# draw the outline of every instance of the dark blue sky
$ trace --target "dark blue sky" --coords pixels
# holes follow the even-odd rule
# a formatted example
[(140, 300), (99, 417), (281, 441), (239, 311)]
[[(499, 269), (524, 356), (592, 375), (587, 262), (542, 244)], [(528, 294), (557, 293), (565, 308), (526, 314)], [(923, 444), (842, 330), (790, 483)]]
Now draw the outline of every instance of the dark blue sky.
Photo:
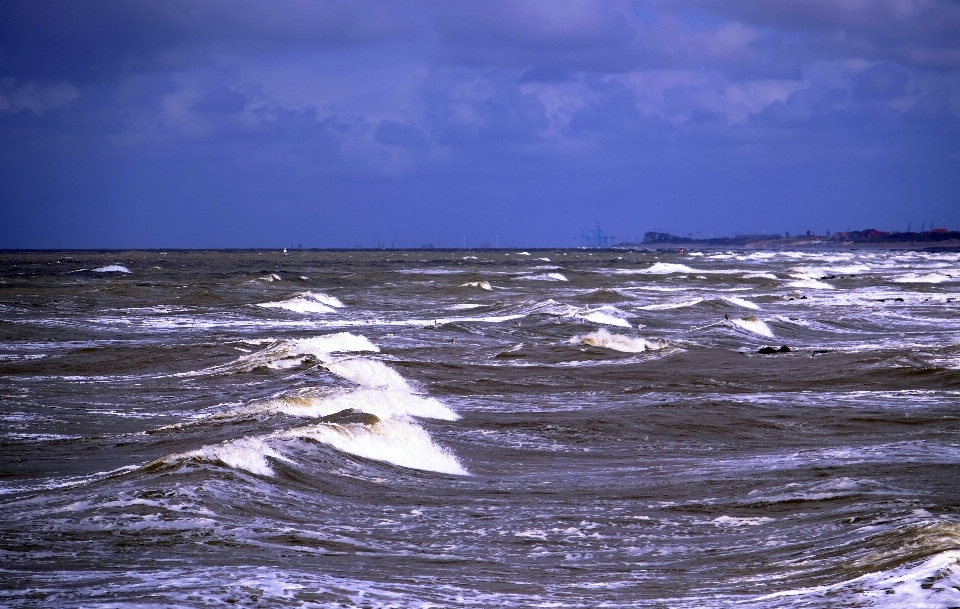
[(960, 3), (954, 0), (663, 0), (647, 2), (490, 1), (427, 2), (168, 0), (4, 0), (0, 5), (0, 247), (318, 247), (458, 245), (579, 246), (579, 227), (597, 223), (619, 238), (639, 239), (649, 229), (706, 235), (860, 228), (919, 229), (923, 222), (960, 230)]

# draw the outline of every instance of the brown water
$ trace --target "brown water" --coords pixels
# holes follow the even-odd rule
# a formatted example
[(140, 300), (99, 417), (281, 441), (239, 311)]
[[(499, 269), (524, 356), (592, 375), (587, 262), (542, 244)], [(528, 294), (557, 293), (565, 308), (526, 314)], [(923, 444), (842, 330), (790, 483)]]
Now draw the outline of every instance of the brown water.
[[(0, 259), (0, 600), (3, 606), (526, 607), (960, 607), (960, 255), (916, 252), (710, 252), (686, 257), (664, 251), (486, 251), (291, 251), (89, 252), (4, 253)], [(760, 355), (759, 348), (785, 346), (789, 351)]]

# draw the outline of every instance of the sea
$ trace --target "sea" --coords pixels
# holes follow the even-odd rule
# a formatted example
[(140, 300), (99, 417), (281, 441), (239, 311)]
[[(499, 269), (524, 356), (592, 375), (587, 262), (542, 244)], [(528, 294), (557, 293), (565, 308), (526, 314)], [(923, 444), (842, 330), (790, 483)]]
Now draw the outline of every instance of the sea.
[(487, 250), (293, 250), (0, 252), (0, 607), (200, 607), (515, 608), (960, 607), (960, 252), (807, 249), (799, 251)]

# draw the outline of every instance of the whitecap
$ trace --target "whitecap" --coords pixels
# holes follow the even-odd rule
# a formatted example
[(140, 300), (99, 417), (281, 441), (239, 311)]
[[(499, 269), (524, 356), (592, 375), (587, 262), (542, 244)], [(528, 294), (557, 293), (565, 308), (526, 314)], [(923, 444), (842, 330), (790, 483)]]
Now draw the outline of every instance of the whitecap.
[(560, 273), (543, 273), (541, 274), (525, 275), (516, 277), (513, 279), (518, 280), (550, 281), (560, 281), (565, 282), (569, 281), (567, 277)]
[(171, 455), (157, 461), (168, 464), (186, 460), (197, 459), (210, 462), (219, 462), (235, 469), (241, 469), (257, 475), (273, 476), (275, 472), (267, 460), (268, 456), (283, 461), (290, 462), (290, 460), (273, 449), (260, 438), (252, 437), (245, 437), (230, 441), (215, 445), (206, 445), (197, 450)]
[(475, 303), (459, 303), (457, 304), (452, 304), (449, 308), (453, 310), (468, 310), (478, 308), (484, 306), (483, 304)]
[(355, 358), (325, 363), (325, 368), (334, 374), (364, 387), (401, 390), (408, 392), (412, 390), (404, 378), (391, 368), (379, 361), (363, 358)]
[(628, 314), (612, 306), (604, 306), (597, 309), (580, 311), (576, 314), (586, 320), (601, 324), (630, 328), (631, 324), (623, 318)]
[(109, 265), (93, 269), (93, 272), (107, 273), (111, 272), (126, 273), (128, 274), (132, 272), (126, 267), (119, 265)]
[(476, 282), (468, 282), (463, 284), (459, 287), (477, 287), (484, 290), (491, 291), (493, 286), (487, 281), (478, 281)]
[(793, 281), (787, 284), (788, 287), (815, 289), (836, 289), (831, 285), (815, 279), (801, 279), (803, 280)]
[(435, 444), (425, 430), (411, 422), (396, 418), (380, 421), (372, 425), (356, 424), (320, 424), (296, 428), (279, 433), (282, 437), (308, 439), (323, 443), (343, 452), (364, 458), (388, 463), (407, 468), (459, 475), (469, 475), (454, 455), (448, 450)]
[(575, 336), (569, 341), (575, 344), (595, 346), (623, 352), (636, 353), (652, 350), (659, 350), (666, 345), (660, 341), (649, 341), (643, 338), (617, 334), (613, 334), (602, 328), (594, 332), (584, 335)]
[(316, 418), (327, 416), (348, 409), (353, 409), (374, 415), (383, 420), (393, 417), (401, 417), (408, 416), (451, 421), (460, 419), (459, 415), (437, 399), (409, 393), (407, 386), (398, 388), (360, 388), (320, 395), (311, 395), (284, 397), (257, 403), (237, 409), (221, 416), (230, 416), (263, 413), (282, 413), (290, 416)]
[(737, 297), (732, 297), (724, 296), (722, 299), (732, 304), (742, 307), (755, 310), (760, 310), (761, 307), (754, 303)]
[(262, 303), (258, 303), (257, 306), (267, 308), (279, 308), (299, 313), (333, 313), (335, 308), (340, 308), (344, 307), (343, 303), (335, 297), (320, 293), (307, 292), (293, 298), (282, 301)]
[(693, 299), (675, 302), (660, 303), (636, 307), (643, 310), (666, 310), (686, 307), (696, 305), (704, 300), (701, 298), (693, 298)]
[(685, 265), (680, 264), (657, 262), (650, 267), (636, 272), (655, 274), (690, 273), (700, 272)]
[(932, 272), (922, 275), (912, 274), (896, 278), (893, 282), (902, 283), (940, 283), (954, 281), (953, 277), (939, 273)]
[(300, 339), (288, 339), (277, 341), (262, 350), (241, 357), (229, 363), (212, 367), (196, 372), (180, 373), (174, 376), (193, 376), (201, 374), (232, 373), (263, 367), (274, 369), (286, 369), (302, 365), (308, 355), (322, 362), (332, 361), (332, 354), (342, 352), (379, 352), (379, 348), (370, 342), (366, 337), (345, 332), (330, 334)]
[(735, 325), (747, 331), (770, 338), (774, 337), (773, 333), (766, 323), (754, 316), (749, 316), (745, 318), (731, 318), (730, 321)]
[(757, 526), (774, 521), (774, 519), (769, 517), (757, 517), (747, 518), (733, 517), (724, 515), (716, 518), (711, 521), (715, 526), (728, 526), (732, 527), (751, 526)]

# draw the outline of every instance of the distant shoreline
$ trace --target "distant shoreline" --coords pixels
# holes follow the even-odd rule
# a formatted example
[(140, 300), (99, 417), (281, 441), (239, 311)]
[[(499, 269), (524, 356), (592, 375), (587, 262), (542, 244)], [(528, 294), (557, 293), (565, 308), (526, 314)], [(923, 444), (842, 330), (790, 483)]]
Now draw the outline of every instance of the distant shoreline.
[(879, 241), (861, 242), (783, 238), (760, 241), (718, 243), (710, 241), (638, 243), (624, 243), (613, 246), (614, 249), (740, 249), (763, 250), (813, 249), (822, 250), (895, 250), (918, 251), (960, 251), (960, 239), (953, 239), (942, 241)]

